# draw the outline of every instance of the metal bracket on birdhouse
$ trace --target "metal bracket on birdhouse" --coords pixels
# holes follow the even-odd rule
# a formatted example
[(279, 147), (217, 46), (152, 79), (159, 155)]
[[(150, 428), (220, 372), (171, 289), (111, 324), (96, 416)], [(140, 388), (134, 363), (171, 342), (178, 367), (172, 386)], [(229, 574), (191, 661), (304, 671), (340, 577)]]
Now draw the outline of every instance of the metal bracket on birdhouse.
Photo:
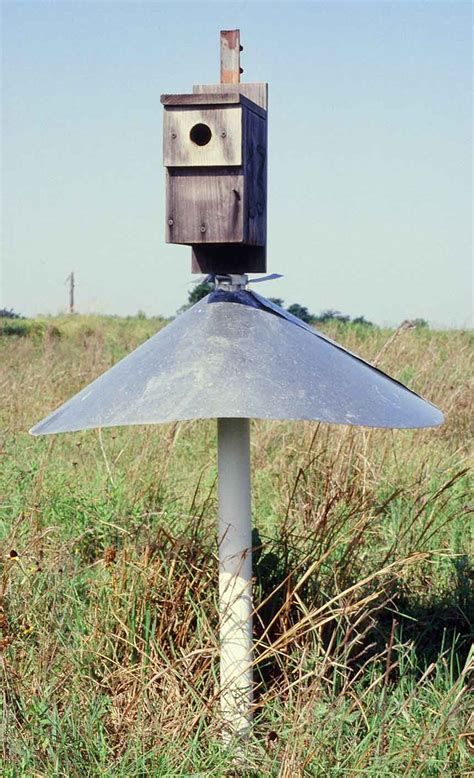
[(192, 94), (163, 95), (164, 119), (163, 154), (166, 171), (166, 242), (192, 246), (192, 272), (224, 275), (266, 271), (267, 171), (267, 83), (240, 84), (240, 31), (221, 31), (221, 83), (216, 85), (194, 85)]

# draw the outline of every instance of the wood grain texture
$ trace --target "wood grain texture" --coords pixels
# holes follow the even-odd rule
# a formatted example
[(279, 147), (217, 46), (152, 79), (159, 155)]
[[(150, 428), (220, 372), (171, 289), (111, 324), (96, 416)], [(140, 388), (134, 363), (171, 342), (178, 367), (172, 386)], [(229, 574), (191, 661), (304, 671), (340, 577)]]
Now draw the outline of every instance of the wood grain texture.
[(166, 107), (177, 107), (198, 106), (217, 107), (229, 105), (240, 104), (257, 113), (264, 118), (266, 117), (266, 111), (258, 104), (244, 94), (236, 91), (237, 92), (207, 93), (177, 94), (163, 94), (160, 99), (162, 104)]
[[(165, 108), (164, 160), (167, 170), (167, 213), (166, 242), (188, 244), (193, 246), (193, 272), (224, 273), (266, 272), (267, 155), (267, 84), (222, 84), (213, 86), (197, 85), (192, 95), (165, 95), (161, 98)], [(212, 133), (209, 142), (199, 147), (189, 136), (195, 124), (205, 124)]]
[(170, 105), (174, 106), (179, 105), (209, 105), (216, 106), (230, 104), (240, 103), (242, 96), (236, 92), (224, 92), (226, 93), (178, 94), (165, 94), (161, 95), (161, 103), (166, 106)]
[(183, 244), (242, 243), (244, 234), (243, 218), (244, 214), (244, 180), (241, 172), (231, 172), (227, 169), (184, 169), (176, 168), (168, 171), (167, 180), (167, 209), (166, 242)]
[[(238, 166), (242, 164), (242, 107), (238, 105), (229, 105), (224, 108), (215, 108), (203, 109), (197, 108), (165, 107), (163, 143), (163, 157), (165, 166), (172, 167)], [(199, 146), (191, 140), (190, 134), (193, 127), (198, 124), (203, 124), (209, 127), (213, 136), (207, 145)]]
[(242, 94), (266, 111), (268, 106), (268, 83), (260, 83), (221, 84), (213, 85), (203, 85), (201, 84), (193, 86), (193, 93), (197, 94), (204, 93), (223, 93), (236, 92)]
[(245, 190), (244, 201), (244, 243), (252, 245), (265, 245), (266, 241), (267, 201), (267, 122), (251, 111), (245, 111), (243, 116), (244, 122), (244, 137), (243, 146)]

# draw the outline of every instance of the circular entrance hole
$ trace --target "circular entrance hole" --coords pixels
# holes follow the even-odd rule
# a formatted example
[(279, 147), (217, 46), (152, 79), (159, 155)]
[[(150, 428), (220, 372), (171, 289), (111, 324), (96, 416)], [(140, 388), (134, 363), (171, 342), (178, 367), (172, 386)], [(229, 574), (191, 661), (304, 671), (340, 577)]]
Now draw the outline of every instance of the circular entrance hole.
[(212, 137), (212, 133), (210, 127), (202, 123), (198, 123), (191, 128), (190, 134), (190, 138), (192, 142), (199, 146), (203, 146), (207, 145), (210, 141)]

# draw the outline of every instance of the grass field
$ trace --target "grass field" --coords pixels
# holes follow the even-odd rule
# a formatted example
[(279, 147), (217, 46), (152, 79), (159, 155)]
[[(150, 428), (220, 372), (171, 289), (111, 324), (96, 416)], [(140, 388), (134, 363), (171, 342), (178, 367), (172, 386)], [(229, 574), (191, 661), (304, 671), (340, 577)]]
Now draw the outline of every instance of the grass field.
[(252, 450), (255, 540), (256, 672), (259, 681), (253, 736), (237, 755), (220, 745), (217, 695), (216, 586), (216, 429), (213, 421), (107, 430), (33, 439), (26, 433), (30, 426), (162, 326), (163, 320), (75, 317), (4, 323), (0, 343), (2, 399), (0, 502), (1, 574), (0, 607), (2, 776), (286, 776), (473, 776), (474, 737), (469, 719), (469, 671), (472, 667), (473, 570), (469, 475), (473, 336), (463, 331), (433, 332), (425, 328), (404, 328), (396, 332), (355, 325), (328, 325), (324, 331), (439, 405), (446, 413), (446, 424), (435, 430), (391, 432), (304, 423), (252, 422)]

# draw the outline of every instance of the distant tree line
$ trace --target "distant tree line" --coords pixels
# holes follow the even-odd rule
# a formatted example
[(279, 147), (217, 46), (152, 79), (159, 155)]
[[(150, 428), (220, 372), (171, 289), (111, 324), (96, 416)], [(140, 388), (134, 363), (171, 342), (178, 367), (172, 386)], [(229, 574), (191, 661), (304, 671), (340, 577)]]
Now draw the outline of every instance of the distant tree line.
[[(362, 315), (352, 318), (348, 314), (344, 314), (337, 310), (333, 309), (327, 309), (318, 314), (311, 313), (306, 306), (297, 303), (293, 303), (286, 308), (286, 311), (307, 324), (314, 325), (323, 324), (331, 322), (338, 322), (344, 324), (350, 323), (370, 327), (376, 326)], [(188, 293), (188, 304), (184, 306), (181, 310), (185, 309), (196, 303), (214, 290), (214, 285), (206, 280), (195, 285)], [(422, 318), (417, 318), (408, 322), (411, 326), (418, 327), (429, 327), (428, 322)], [(285, 309), (283, 298), (272, 297), (268, 299), (276, 305)]]
[[(309, 311), (307, 307), (298, 303), (294, 303), (286, 308), (289, 313), (308, 324), (320, 324), (335, 321), (345, 324), (350, 322), (358, 324), (363, 324), (369, 326), (375, 326), (363, 316), (359, 316), (353, 319), (349, 315), (344, 314), (337, 310), (331, 309), (324, 310), (319, 314), (314, 314)], [(279, 298), (268, 298), (273, 302), (283, 308), (284, 308), (283, 300)]]
[[(324, 310), (319, 314), (314, 314), (309, 311), (307, 307), (298, 303), (294, 303), (286, 308), (289, 313), (306, 323), (311, 325), (322, 324), (334, 321), (345, 324), (351, 322), (355, 324), (359, 324), (373, 327), (373, 323), (368, 320), (363, 316), (359, 316), (352, 319), (349, 315), (344, 314), (337, 310), (331, 309)], [(284, 308), (284, 301), (280, 298), (269, 298), (269, 300), (280, 307)]]
[[(323, 324), (331, 322), (338, 322), (344, 324), (349, 323), (371, 327), (376, 326), (362, 315), (352, 319), (349, 315), (344, 314), (337, 310), (331, 309), (324, 310), (319, 314), (314, 314), (309, 311), (307, 307), (298, 303), (294, 303), (285, 308), (289, 313), (304, 322), (311, 325)], [(202, 282), (195, 285), (188, 293), (188, 304), (184, 305), (178, 312), (179, 313), (195, 304), (214, 290), (213, 284), (208, 282)], [(2, 308), (0, 311), (0, 318), (13, 319), (22, 319), (26, 318), (12, 309)], [(412, 327), (421, 328), (429, 328), (429, 322), (422, 318), (416, 318), (402, 323)], [(282, 298), (273, 297), (268, 299), (276, 305), (285, 309), (284, 302)], [(146, 314), (140, 309), (135, 316), (139, 319), (147, 319)]]
[(24, 317), (18, 313), (17, 313), (12, 309), (3, 308), (1, 309), (0, 310), (0, 318), (19, 319), (23, 319)]
[[(306, 323), (311, 324), (316, 324), (325, 323), (331, 321), (338, 321), (342, 323), (347, 323), (351, 321), (351, 317), (336, 310), (328, 309), (317, 315), (310, 313), (308, 308), (298, 303), (294, 303), (286, 308), (289, 313)], [(188, 293), (188, 306), (193, 305), (213, 291), (214, 287), (212, 283), (206, 282), (202, 282), (195, 285)], [(370, 321), (366, 320), (364, 316), (359, 316), (352, 320), (353, 323), (364, 324), (368, 326), (374, 326)], [(284, 308), (284, 303), (283, 299), (274, 297), (268, 299), (279, 307)]]

